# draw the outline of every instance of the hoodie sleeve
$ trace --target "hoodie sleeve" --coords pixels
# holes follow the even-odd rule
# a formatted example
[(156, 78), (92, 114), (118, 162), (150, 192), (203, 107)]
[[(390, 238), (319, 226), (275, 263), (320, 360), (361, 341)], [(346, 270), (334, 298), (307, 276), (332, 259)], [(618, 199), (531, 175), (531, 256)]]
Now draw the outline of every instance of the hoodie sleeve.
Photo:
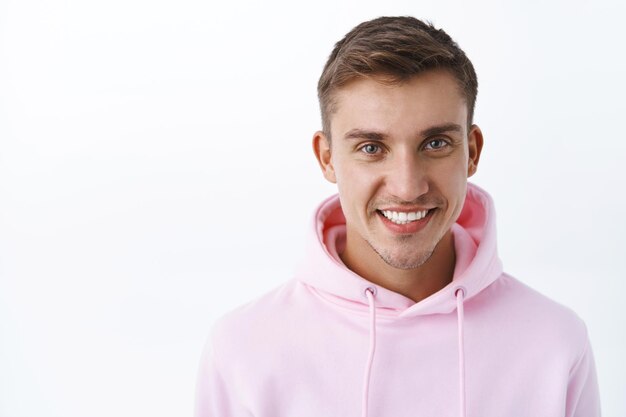
[(201, 357), (199, 370), (197, 375), (195, 399), (195, 417), (250, 417), (251, 415), (242, 407), (237, 403), (233, 387), (229, 386), (223, 376), (218, 369), (218, 361), (216, 358), (216, 352), (210, 337), (205, 346)]
[(585, 349), (581, 357), (571, 372), (568, 386), (566, 402), (566, 412), (565, 417), (601, 417), (600, 399), (594, 358), (589, 339), (587, 337)]

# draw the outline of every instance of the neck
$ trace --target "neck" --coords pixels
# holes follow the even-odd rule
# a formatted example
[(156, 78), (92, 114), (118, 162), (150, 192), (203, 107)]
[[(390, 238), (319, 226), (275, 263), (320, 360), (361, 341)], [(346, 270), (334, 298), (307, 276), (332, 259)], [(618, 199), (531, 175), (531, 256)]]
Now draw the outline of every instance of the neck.
[(417, 303), (442, 289), (452, 281), (456, 262), (456, 255), (454, 245), (453, 231), (449, 230), (438, 243), (429, 259), (416, 269), (399, 269), (386, 264), (372, 249), (372, 256), (364, 256), (354, 257), (350, 247), (349, 235), (347, 237), (346, 248), (340, 256), (345, 265), (360, 276), (377, 285), (405, 296)]

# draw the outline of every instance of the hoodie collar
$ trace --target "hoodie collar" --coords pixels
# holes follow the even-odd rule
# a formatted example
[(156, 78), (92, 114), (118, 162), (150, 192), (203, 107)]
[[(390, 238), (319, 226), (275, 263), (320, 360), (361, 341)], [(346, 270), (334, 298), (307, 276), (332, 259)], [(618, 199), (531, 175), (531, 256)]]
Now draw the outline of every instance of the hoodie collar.
[(345, 218), (341, 208), (338, 195), (333, 195), (321, 203), (314, 214), (304, 259), (300, 263), (295, 277), (325, 297), (351, 308), (367, 310), (368, 302), (365, 290), (374, 287), (376, 291), (376, 306), (380, 309), (382, 314), (401, 317), (452, 312), (457, 308), (455, 290), (460, 287), (464, 288), (466, 302), (498, 278), (502, 272), (502, 265), (497, 253), (495, 219), (495, 211), (492, 199), (487, 192), (468, 181), (465, 202), (459, 217), (452, 227), (457, 258), (452, 282), (437, 292), (417, 303), (405, 296), (374, 284), (353, 272), (344, 265), (338, 254), (344, 250), (346, 231)]

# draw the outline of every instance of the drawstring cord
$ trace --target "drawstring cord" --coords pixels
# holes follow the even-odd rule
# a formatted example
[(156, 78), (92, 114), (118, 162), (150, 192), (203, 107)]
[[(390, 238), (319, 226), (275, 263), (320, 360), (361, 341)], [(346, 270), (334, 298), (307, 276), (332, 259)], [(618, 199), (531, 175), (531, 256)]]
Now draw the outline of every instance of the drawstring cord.
[(369, 341), (370, 345), (364, 380), (362, 402), (362, 417), (368, 417), (368, 400), (369, 386), (372, 364), (375, 352), (376, 338), (376, 310), (374, 296), (376, 292), (375, 287), (369, 287), (364, 291), (368, 299), (370, 311), (370, 339)]
[[(459, 358), (459, 395), (460, 417), (466, 417), (465, 369), (464, 346), (464, 334), (463, 327), (464, 317), (463, 302), (466, 290), (462, 287), (458, 287), (454, 292), (457, 303), (458, 344)], [(368, 417), (368, 408), (369, 386), (372, 366), (376, 344), (376, 309), (374, 297), (376, 293), (375, 287), (369, 287), (365, 290), (365, 294), (368, 299), (370, 314), (370, 338), (369, 342), (370, 346), (365, 372), (362, 401), (362, 417)]]
[(455, 290), (455, 294), (457, 302), (458, 343), (459, 359), (459, 381), (460, 385), (459, 398), (460, 410), (459, 417), (466, 417), (466, 403), (465, 380), (464, 339), (463, 325), (464, 319), (463, 301), (465, 294), (465, 288), (460, 287)]

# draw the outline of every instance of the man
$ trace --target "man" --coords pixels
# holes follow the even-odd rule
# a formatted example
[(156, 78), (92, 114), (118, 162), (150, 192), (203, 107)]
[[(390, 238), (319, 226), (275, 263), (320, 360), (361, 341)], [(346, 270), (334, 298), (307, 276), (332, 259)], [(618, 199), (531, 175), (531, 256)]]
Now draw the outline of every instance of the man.
[(503, 271), (497, 254), (494, 206), (488, 193), (466, 180), (476, 172), (484, 140), (480, 128), (472, 122), (478, 82), (471, 62), (446, 33), (411, 17), (384, 17), (360, 24), (335, 45), (318, 83), (323, 129), (313, 135), (313, 148), (325, 178), (338, 186), (338, 195), (329, 198), (316, 209), (306, 258), (292, 281), (224, 316), (214, 325), (198, 374), (196, 416), (312, 417), (359, 416), (593, 417), (601, 415), (594, 360), (584, 323), (570, 310), (537, 293)]

